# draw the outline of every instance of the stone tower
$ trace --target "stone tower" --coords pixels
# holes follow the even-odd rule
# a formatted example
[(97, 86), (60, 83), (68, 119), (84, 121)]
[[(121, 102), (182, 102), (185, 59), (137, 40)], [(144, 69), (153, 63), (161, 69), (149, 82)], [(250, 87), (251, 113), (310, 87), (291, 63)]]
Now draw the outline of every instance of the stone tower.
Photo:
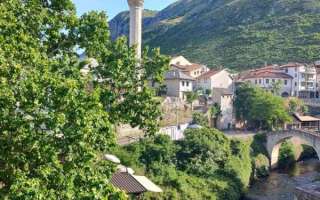
[(128, 2), (130, 10), (130, 31), (129, 40), (130, 46), (136, 45), (136, 55), (137, 59), (140, 59), (141, 58), (142, 34), (142, 22), (143, 8), (144, 0), (128, 0)]

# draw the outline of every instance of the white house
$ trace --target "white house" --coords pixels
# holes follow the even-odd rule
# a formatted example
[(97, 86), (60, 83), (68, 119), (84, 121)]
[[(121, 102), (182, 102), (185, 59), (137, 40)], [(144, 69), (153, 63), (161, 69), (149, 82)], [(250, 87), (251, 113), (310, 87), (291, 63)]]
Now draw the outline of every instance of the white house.
[(200, 76), (208, 71), (209, 71), (208, 67), (204, 65), (195, 63), (192, 63), (182, 56), (178, 56), (171, 59), (170, 64), (171, 69), (176, 69), (181, 71), (185, 74), (193, 78), (199, 77)]
[(262, 68), (248, 71), (240, 75), (240, 79), (237, 81), (245, 82), (249, 82), (267, 90), (272, 90), (273, 85), (277, 82), (280, 82), (281, 86), (280, 91), (281, 96), (285, 97), (292, 96), (293, 94), (293, 77), (278, 68), (280, 67), (276, 65), (270, 65), (272, 66), (267, 66)]
[(200, 89), (209, 89), (214, 90), (214, 88), (221, 88), (228, 89), (231, 91), (233, 87), (233, 80), (230, 73), (226, 70), (225, 69), (221, 70), (215, 70), (213, 69), (209, 71), (196, 78), (195, 87), (195, 88)]
[(193, 83), (194, 79), (191, 77), (185, 74), (179, 70), (171, 70), (167, 72), (165, 76), (165, 83), (167, 91), (167, 96), (176, 97), (178, 97), (182, 99), (185, 99), (185, 93), (187, 92), (191, 92), (193, 89)]
[(288, 63), (288, 64), (280, 66), (279, 68), (285, 73), (293, 77), (293, 96), (296, 96), (300, 98), (314, 98), (316, 97), (317, 85), (317, 74), (316, 69), (314, 65), (310, 65), (298, 63)]

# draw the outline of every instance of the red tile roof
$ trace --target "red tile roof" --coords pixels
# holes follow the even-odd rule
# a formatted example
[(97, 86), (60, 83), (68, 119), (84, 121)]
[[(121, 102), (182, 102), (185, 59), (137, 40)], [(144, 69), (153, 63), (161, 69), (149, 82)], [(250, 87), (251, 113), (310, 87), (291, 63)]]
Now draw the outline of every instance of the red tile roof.
[(281, 65), (280, 68), (285, 68), (296, 67), (303, 66), (305, 65), (301, 63), (297, 63), (291, 62), (284, 65)]
[(280, 78), (289, 79), (293, 79), (293, 77), (283, 72), (279, 71), (263, 71), (261, 72), (256, 72), (250, 73), (241, 77), (241, 79), (245, 79), (258, 78)]

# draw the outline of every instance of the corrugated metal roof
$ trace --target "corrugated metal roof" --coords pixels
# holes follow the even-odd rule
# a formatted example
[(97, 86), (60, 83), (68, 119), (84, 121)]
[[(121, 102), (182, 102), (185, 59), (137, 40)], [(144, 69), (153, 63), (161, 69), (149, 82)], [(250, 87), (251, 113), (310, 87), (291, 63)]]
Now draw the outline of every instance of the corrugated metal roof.
[(146, 188), (142, 185), (130, 174), (126, 172), (121, 172), (113, 175), (112, 179), (111, 177), (111, 182), (114, 186), (119, 188), (127, 193), (134, 194), (138, 194), (142, 193), (147, 192)]
[(114, 174), (112, 178), (111, 177), (111, 182), (114, 186), (119, 188), (129, 194), (138, 194), (146, 192), (162, 192), (162, 189), (156, 185), (146, 177), (144, 176), (139, 176), (135, 175), (125, 172), (119, 172), (115, 174)]

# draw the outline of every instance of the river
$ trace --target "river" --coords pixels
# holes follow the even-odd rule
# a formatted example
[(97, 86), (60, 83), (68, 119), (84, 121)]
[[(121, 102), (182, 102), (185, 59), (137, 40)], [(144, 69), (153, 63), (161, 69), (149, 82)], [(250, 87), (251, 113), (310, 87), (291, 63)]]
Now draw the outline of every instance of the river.
[(294, 200), (293, 192), (295, 187), (301, 185), (307, 184), (312, 182), (316, 179), (320, 180), (320, 162), (317, 160), (311, 159), (313, 160), (309, 160), (296, 163), (291, 169), (285, 171), (283, 170), (278, 170), (272, 171), (268, 177), (264, 179), (257, 181), (250, 187), (246, 196), (244, 200)]

